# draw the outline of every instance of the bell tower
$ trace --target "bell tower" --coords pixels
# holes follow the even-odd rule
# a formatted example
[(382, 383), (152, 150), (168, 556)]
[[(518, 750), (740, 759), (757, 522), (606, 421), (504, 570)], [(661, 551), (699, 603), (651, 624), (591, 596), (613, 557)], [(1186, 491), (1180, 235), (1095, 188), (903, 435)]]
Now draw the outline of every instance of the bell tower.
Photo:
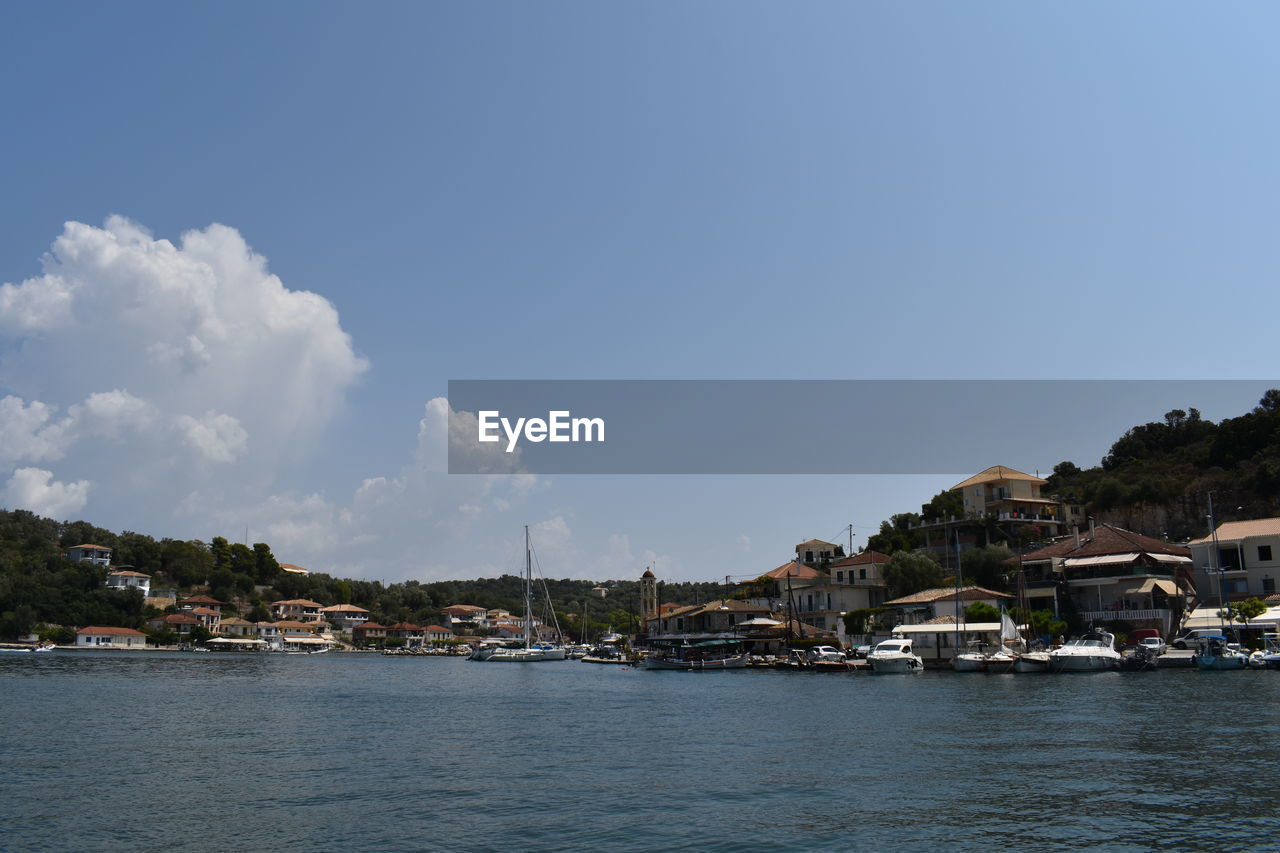
[(651, 570), (646, 569), (640, 580), (640, 602), (641, 620), (656, 618), (658, 612), (657, 593), (657, 582), (656, 577)]

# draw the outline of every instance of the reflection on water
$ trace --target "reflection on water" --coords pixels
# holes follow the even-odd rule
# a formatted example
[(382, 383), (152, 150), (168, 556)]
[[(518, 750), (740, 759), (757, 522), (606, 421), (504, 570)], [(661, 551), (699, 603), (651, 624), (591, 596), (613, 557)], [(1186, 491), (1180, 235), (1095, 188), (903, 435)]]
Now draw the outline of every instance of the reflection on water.
[(649, 672), (576, 663), (481, 665), (454, 659), (332, 655), (314, 656), (63, 652), (0, 659), (0, 800), (5, 808), (4, 850), (213, 849), (544, 850), (960, 849), (1273, 850), (1280, 819), (1273, 783), (1280, 673), (1171, 671), (1131, 674), (992, 676), (939, 673), (899, 677), (767, 672)]

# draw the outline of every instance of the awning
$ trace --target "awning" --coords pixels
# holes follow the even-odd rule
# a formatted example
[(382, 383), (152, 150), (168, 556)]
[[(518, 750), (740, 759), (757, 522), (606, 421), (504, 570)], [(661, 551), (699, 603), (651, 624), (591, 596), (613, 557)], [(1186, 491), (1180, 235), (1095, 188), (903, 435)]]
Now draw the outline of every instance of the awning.
[[(918, 634), (929, 633), (952, 634), (957, 633), (957, 625), (953, 623), (927, 623), (925, 624), (903, 625), (895, 626), (891, 632), (895, 634)], [(990, 623), (960, 623), (958, 630), (962, 633), (980, 632), (984, 633), (989, 632), (1000, 633), (1002, 626), (1000, 622)]]
[(1105, 555), (1090, 557), (1080, 557), (1068, 558), (1064, 560), (1064, 565), (1070, 567), (1127, 563), (1135, 560), (1141, 555), (1135, 552), (1133, 553)]
[(1172, 581), (1154, 578), (1148, 578), (1140, 585), (1123, 590), (1123, 594), (1148, 594), (1155, 590), (1159, 590), (1167, 594), (1174, 595), (1180, 594), (1180, 590)]
[(265, 641), (254, 638), (216, 637), (205, 641), (209, 644), (225, 644), (248, 645), (266, 645)]
[(317, 637), (309, 636), (301, 637), (285, 636), (281, 639), (286, 643), (291, 644), (314, 645), (328, 645), (330, 641)]
[(1189, 564), (1193, 562), (1190, 557), (1168, 554), (1148, 553), (1149, 556), (1158, 561), (1168, 563)]

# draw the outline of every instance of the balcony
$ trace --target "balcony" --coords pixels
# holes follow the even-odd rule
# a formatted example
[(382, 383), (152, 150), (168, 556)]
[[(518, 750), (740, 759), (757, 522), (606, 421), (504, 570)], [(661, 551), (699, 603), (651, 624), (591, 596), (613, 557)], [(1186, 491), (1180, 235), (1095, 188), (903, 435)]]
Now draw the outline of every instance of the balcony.
[(1168, 609), (1144, 609), (1122, 610), (1109, 609), (1097, 611), (1081, 611), (1079, 614), (1082, 620), (1086, 622), (1099, 623), (1117, 621), (1138, 621), (1155, 620), (1166, 621), (1171, 618), (1172, 612)]

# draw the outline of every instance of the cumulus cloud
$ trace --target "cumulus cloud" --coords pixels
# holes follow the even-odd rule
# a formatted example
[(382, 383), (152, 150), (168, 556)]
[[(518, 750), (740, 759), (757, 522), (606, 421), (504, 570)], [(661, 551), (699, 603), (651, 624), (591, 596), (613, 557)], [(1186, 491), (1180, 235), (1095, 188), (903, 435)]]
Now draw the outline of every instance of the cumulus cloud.
[(42, 261), (43, 275), (0, 287), (0, 383), (6, 395), (0, 402), (0, 465), (66, 460), (64, 467), (112, 484), (113, 498), (130, 500), (142, 512), (147, 501), (172, 511), (184, 495), (242, 492), (247, 484), (269, 486), (282, 466), (305, 458), (368, 365), (356, 352), (332, 305), (320, 295), (286, 287), (235, 229), (217, 224), (185, 233), (175, 244), (122, 217), (112, 216), (101, 228), (70, 221)]
[(52, 472), (42, 469), (28, 467), (17, 469), (7, 483), (4, 493), (6, 506), (27, 509), (37, 514), (60, 520), (66, 519), (83, 509), (88, 500), (91, 483), (84, 480), (68, 483), (54, 481)]
[(10, 464), (21, 461), (40, 461), (61, 459), (73, 438), (74, 418), (66, 417), (55, 421), (56, 407), (35, 400), (28, 404), (20, 397), (9, 395), (0, 400), (0, 463)]
[(226, 414), (210, 411), (200, 418), (184, 415), (178, 417), (175, 421), (187, 444), (199, 451), (205, 459), (215, 462), (231, 462), (245, 453), (248, 441), (248, 435), (235, 417)]

